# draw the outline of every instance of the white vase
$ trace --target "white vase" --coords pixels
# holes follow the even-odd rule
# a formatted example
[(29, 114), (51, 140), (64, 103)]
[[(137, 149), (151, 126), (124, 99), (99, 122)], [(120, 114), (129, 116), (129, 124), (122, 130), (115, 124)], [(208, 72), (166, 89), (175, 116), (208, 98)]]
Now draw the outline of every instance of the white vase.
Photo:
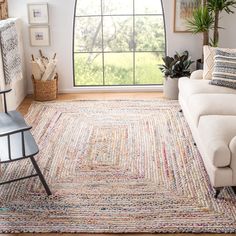
[(166, 77), (164, 80), (164, 96), (168, 99), (174, 100), (178, 100), (179, 89), (178, 88), (178, 83), (179, 79), (178, 78), (174, 78)]

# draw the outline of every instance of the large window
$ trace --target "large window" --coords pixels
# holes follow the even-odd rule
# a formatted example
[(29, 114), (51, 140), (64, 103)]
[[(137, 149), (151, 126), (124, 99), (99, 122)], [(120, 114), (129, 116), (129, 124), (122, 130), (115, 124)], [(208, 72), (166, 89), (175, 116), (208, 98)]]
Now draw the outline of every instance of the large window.
[(157, 66), (161, 63), (161, 58), (165, 53), (165, 32), (163, 12), (161, 0), (77, 0), (75, 12), (74, 35), (74, 82), (75, 86), (95, 86), (118, 85), (139, 85), (162, 84), (163, 78)]

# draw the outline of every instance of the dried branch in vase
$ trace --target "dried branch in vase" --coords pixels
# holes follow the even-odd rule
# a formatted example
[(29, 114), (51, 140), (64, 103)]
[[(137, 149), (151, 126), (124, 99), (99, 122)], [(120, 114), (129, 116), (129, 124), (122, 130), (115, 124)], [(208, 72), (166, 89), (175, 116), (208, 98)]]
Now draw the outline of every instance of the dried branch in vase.
[(8, 7), (7, 0), (0, 0), (0, 20), (7, 19), (8, 17)]

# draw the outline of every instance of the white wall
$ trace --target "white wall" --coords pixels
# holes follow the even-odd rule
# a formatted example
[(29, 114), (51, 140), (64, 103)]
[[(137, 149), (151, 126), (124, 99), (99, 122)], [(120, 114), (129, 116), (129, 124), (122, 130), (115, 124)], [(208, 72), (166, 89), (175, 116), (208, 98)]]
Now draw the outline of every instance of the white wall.
[(229, 15), (225, 13), (221, 15), (220, 27), (224, 28), (222, 29), (220, 29), (220, 44), (219, 46), (223, 47), (232, 48), (236, 48), (236, 9), (234, 14)]
[(57, 51), (58, 59), (58, 71), (60, 78), (59, 82), (60, 90), (66, 91), (70, 91), (73, 87), (72, 59), (72, 36), (73, 26), (74, 4), (74, 0), (51, 0), (47, 1), (43, 0), (8, 0), (9, 14), (10, 17), (20, 17), (23, 21), (24, 27), (23, 32), (24, 36), (25, 52), (25, 58), (27, 75), (28, 83), (28, 91), (32, 92), (31, 72), (30, 61), (32, 53), (36, 55), (38, 54), (38, 48), (30, 47), (28, 28), (28, 24), (27, 3), (49, 2), (49, 8), (50, 23), (51, 39), (51, 46), (42, 50), (48, 55), (52, 55)]
[[(56, 51), (58, 55), (58, 71), (60, 79), (59, 86), (60, 91), (65, 92), (75, 92), (79, 90), (73, 87), (73, 78), (72, 55), (72, 43), (73, 21), (75, 0), (47, 0), (49, 1), (41, 0), (8, 0), (9, 4), (9, 15), (12, 17), (18, 17), (22, 18), (24, 25), (25, 55), (27, 66), (28, 87), (28, 91), (32, 92), (30, 63), (30, 57), (32, 53), (37, 54), (38, 48), (30, 47), (28, 30), (27, 3), (44, 2), (49, 2), (51, 38), (51, 46), (44, 49), (45, 53), (51, 55)], [(193, 35), (190, 33), (173, 33), (173, 11), (174, 0), (163, 0), (166, 21), (167, 43), (167, 54), (172, 55), (177, 51), (188, 50), (194, 60), (201, 57), (202, 47), (201, 49), (202, 41), (201, 35)], [(236, 20), (236, 14), (233, 16), (225, 16), (223, 24), (227, 29), (222, 34), (221, 46), (230, 47), (236, 47), (236, 35), (234, 31), (235, 26), (231, 23)]]
[(174, 0), (163, 0), (164, 11), (165, 15), (166, 28), (167, 42), (167, 53), (168, 55), (172, 55), (177, 51), (181, 51), (188, 50), (193, 59), (195, 60), (201, 57), (202, 38), (201, 35), (194, 35), (191, 33), (174, 33), (173, 31), (174, 25), (173, 27), (174, 17)]

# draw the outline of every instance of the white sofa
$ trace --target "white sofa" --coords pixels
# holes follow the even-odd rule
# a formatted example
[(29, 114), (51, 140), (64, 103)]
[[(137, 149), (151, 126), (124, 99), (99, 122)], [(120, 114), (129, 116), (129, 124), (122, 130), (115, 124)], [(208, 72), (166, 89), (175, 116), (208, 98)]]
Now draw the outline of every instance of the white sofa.
[(203, 71), (197, 71), (192, 74), (191, 78), (180, 78), (179, 83), (179, 102), (183, 112), (192, 132), (196, 144), (201, 154), (212, 185), (216, 191), (215, 196), (217, 197), (222, 187), (229, 186), (236, 186), (236, 90), (224, 87), (217, 86), (209, 84), (209, 80), (203, 80), (202, 75)]

